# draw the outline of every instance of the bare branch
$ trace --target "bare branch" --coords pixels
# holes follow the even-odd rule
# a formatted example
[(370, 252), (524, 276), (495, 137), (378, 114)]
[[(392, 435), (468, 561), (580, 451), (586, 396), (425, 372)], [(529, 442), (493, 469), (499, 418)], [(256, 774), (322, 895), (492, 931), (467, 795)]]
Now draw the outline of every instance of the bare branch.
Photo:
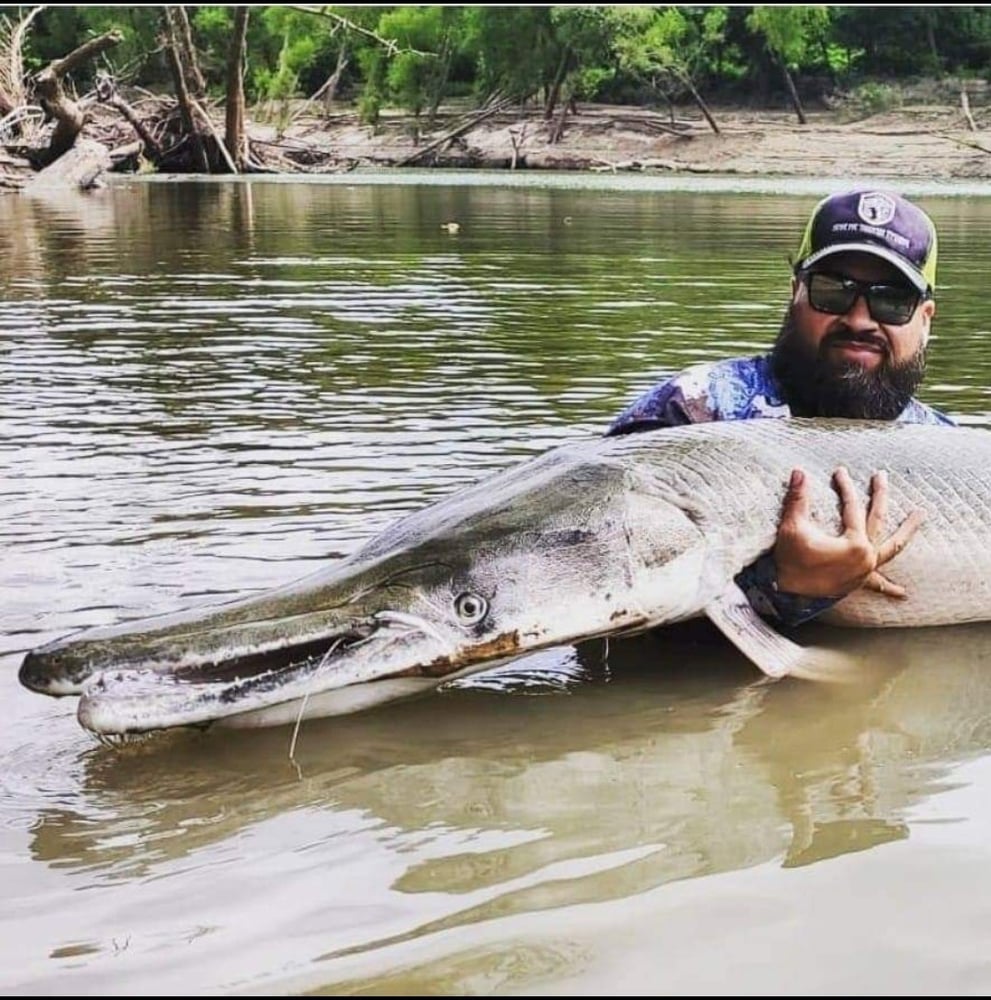
[(23, 62), (23, 43), (31, 23), (38, 14), (45, 9), (45, 4), (34, 8), (19, 22), (15, 24), (4, 18), (0, 19), (0, 105), (7, 99), (11, 102), (10, 110), (26, 102)]
[(124, 36), (118, 31), (112, 30), (81, 45), (62, 59), (53, 61), (35, 77), (35, 88), (41, 103), (45, 110), (56, 119), (56, 125), (51, 137), (47, 155), (52, 161), (61, 156), (73, 145), (84, 125), (84, 112), (80, 104), (68, 98), (61, 87), (63, 77), (95, 56), (120, 43)]
[(291, 9), (306, 13), (331, 19), (338, 25), (348, 30), (356, 32), (372, 39), (385, 48), (389, 56), (408, 53), (426, 57), (438, 57), (438, 53), (420, 51), (415, 49), (401, 47), (396, 39), (384, 39), (373, 31), (357, 24), (327, 7), (314, 7), (303, 5), (286, 5)]

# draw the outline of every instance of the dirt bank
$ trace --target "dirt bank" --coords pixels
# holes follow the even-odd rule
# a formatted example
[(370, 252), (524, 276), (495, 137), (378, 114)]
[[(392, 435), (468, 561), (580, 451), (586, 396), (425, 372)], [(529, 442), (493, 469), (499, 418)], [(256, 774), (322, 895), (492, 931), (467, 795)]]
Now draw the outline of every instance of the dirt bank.
[[(720, 134), (714, 134), (694, 108), (681, 108), (669, 113), (635, 107), (580, 104), (565, 119), (558, 139), (551, 141), (562, 122), (544, 120), (537, 110), (502, 109), (478, 120), (478, 111), (450, 109), (429, 130), (403, 115), (387, 113), (374, 128), (361, 123), (352, 110), (315, 115), (311, 105), (281, 110), (281, 124), (266, 123), (261, 113), (247, 126), (254, 158), (273, 172), (337, 172), (369, 167), (426, 166), (472, 168), (711, 173), (759, 176), (887, 178), (893, 180), (949, 180), (991, 178), (991, 101), (964, 107), (957, 103), (929, 101), (902, 105), (896, 110), (853, 117), (848, 109), (811, 111), (807, 125), (799, 125), (792, 113), (715, 108)], [(134, 130), (109, 108), (100, 108), (83, 133), (110, 148), (136, 147)], [(210, 115), (222, 130), (222, 108)], [(140, 167), (137, 156), (124, 166)]]
[(985, 116), (990, 128), (983, 129), (980, 115), (974, 115), (977, 130), (971, 129), (960, 106), (928, 104), (902, 108), (850, 121), (838, 112), (813, 112), (804, 126), (784, 112), (718, 110), (719, 135), (686, 109), (676, 115), (673, 126), (668, 115), (636, 108), (582, 105), (568, 118), (559, 142), (548, 141), (553, 125), (536, 116), (496, 115), (430, 150), (430, 143), (454, 129), (458, 119), (447, 119), (437, 131), (423, 134), (415, 144), (408, 119), (385, 119), (376, 130), (359, 124), (353, 115), (342, 114), (323, 121), (299, 121), (277, 137), (274, 127), (256, 126), (252, 132), (265, 149), (278, 150), (292, 159), (311, 159), (310, 169), (400, 165), (424, 150), (416, 165), (503, 167), (542, 169), (624, 170), (822, 177), (864, 176), (919, 180), (991, 177), (991, 114)]

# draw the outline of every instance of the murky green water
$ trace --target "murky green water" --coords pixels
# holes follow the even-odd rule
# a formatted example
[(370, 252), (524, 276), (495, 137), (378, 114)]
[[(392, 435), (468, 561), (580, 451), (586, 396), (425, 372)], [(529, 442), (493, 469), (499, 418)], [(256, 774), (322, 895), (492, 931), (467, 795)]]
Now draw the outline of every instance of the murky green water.
[[(15, 993), (689, 993), (986, 992), (991, 770), (991, 628), (837, 637), (865, 657), (865, 683), (849, 689), (758, 682), (753, 669), (707, 628), (687, 627), (636, 640), (548, 652), (516, 669), (420, 700), (302, 727), (294, 767), (288, 758), (290, 731), (171, 733), (117, 751), (96, 746), (75, 723), (73, 705), (24, 692), (15, 678), (22, 651), (76, 628), (224, 599), (293, 579), (356, 547), (403, 512), (571, 436), (600, 430), (640, 389), (695, 360), (761, 350), (773, 339), (788, 293), (788, 257), (821, 186), (771, 181), (740, 192), (709, 178), (684, 191), (659, 180), (424, 175), (314, 183), (134, 183), (56, 204), (0, 198), (0, 677), (6, 721), (0, 732), (0, 991)], [(938, 313), (924, 398), (968, 423), (991, 424), (986, 278), (991, 269), (991, 191), (915, 189), (941, 232)]]

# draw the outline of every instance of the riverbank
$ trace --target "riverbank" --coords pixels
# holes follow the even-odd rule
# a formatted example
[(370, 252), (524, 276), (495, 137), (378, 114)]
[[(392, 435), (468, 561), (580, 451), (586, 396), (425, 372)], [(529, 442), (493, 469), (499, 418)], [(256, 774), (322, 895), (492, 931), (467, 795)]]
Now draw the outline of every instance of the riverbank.
[(784, 111), (717, 109), (720, 134), (713, 133), (698, 113), (680, 108), (674, 116), (640, 108), (581, 104), (566, 119), (558, 141), (550, 141), (557, 122), (545, 122), (539, 114), (500, 113), (462, 129), (456, 116), (445, 116), (435, 130), (415, 135), (409, 117), (384, 117), (375, 129), (360, 123), (354, 114), (343, 113), (323, 119), (301, 117), (283, 129), (256, 123), (251, 130), (255, 147), (286, 160), (286, 168), (316, 171), (415, 165), (453, 168), (536, 169), (662, 173), (715, 173), (747, 176), (838, 177), (866, 176), (896, 180), (991, 179), (991, 115), (983, 107), (970, 112), (970, 121), (959, 104), (919, 103), (852, 119), (843, 110), (810, 112), (805, 126)]
[[(809, 111), (807, 124), (800, 124), (791, 111), (715, 107), (720, 132), (714, 133), (694, 106), (664, 111), (631, 106), (579, 104), (562, 119), (545, 120), (539, 110), (446, 108), (430, 128), (406, 114), (384, 113), (374, 126), (363, 123), (352, 108), (324, 112), (307, 102), (291, 107), (257, 109), (247, 126), (252, 161), (267, 172), (283, 174), (348, 172), (367, 168), (422, 167), (511, 170), (541, 170), (685, 175), (714, 174), (754, 178), (792, 177), (811, 178), (869, 177), (897, 182), (991, 180), (991, 101), (953, 103), (947, 94), (931, 95), (871, 114), (839, 104), (834, 108)], [(146, 170), (132, 126), (109, 107), (95, 105), (82, 136), (126, 156), (116, 170)], [(7, 187), (18, 187), (32, 174), (25, 159), (17, 160), (0, 150), (0, 182), (6, 169)], [(223, 130), (223, 108), (211, 109), (217, 135)], [(156, 114), (162, 114), (162, 98), (156, 98)]]

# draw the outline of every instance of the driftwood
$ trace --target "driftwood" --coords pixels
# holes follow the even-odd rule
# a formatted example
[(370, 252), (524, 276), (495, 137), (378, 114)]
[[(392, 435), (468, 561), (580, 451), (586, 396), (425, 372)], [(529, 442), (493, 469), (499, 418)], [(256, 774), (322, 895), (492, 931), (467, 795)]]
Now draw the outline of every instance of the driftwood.
[(82, 130), (85, 120), (84, 112), (77, 103), (66, 96), (62, 87), (62, 81), (65, 76), (97, 55), (121, 42), (124, 37), (119, 31), (113, 30), (87, 42), (62, 59), (53, 61), (35, 77), (35, 89), (39, 99), (46, 112), (56, 119), (56, 123), (44, 161), (50, 163), (69, 150)]
[(29, 160), (21, 157), (12, 156), (0, 147), (0, 190), (20, 190), (34, 174)]
[(657, 170), (662, 170), (678, 172), (701, 173), (719, 172), (719, 167), (700, 164), (693, 164), (662, 158), (644, 158), (617, 162), (597, 161), (589, 168), (594, 172), (598, 173), (609, 172), (623, 172)]
[(0, 85), (0, 117), (7, 115), (27, 103), (27, 96), (24, 84), (25, 76), (23, 62), (23, 50), (24, 42), (32, 21), (45, 7), (39, 6), (34, 8), (16, 24), (7, 19), (0, 17)]
[(110, 153), (102, 144), (94, 140), (80, 139), (71, 149), (31, 178), (22, 188), (22, 195), (41, 196), (73, 188), (83, 190), (98, 186), (100, 177), (111, 168), (112, 163)]
[(132, 127), (139, 136), (147, 155), (157, 161), (162, 158), (162, 150), (160, 144), (134, 109), (120, 96), (112, 79), (108, 77), (102, 77), (98, 82), (96, 90), (98, 100), (117, 110)]
[(419, 160), (469, 131), (483, 121), (505, 110), (514, 103), (511, 98), (495, 102), (478, 112), (472, 113), (454, 127), (448, 130), (435, 140), (398, 161), (395, 166), (401, 167), (411, 165)]
[(968, 96), (965, 89), (962, 89), (960, 95), (961, 104), (962, 110), (970, 130), (973, 132), (979, 131), (971, 112)]

